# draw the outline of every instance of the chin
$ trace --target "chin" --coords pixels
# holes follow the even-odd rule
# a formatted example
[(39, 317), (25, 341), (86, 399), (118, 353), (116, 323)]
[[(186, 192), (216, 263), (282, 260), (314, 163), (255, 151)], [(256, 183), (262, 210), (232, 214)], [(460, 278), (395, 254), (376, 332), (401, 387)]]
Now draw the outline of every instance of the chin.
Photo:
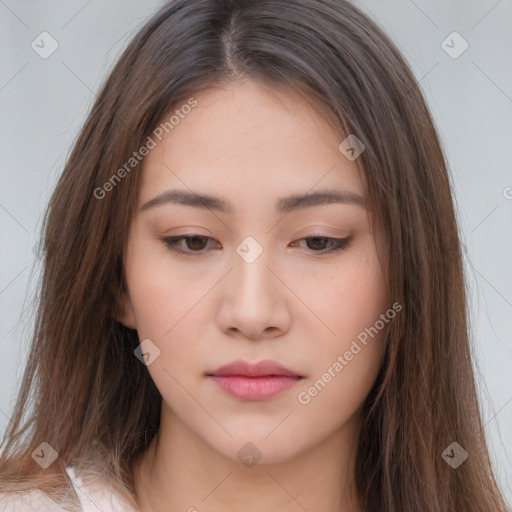
[(301, 451), (295, 442), (293, 443), (290, 435), (287, 436), (289, 444), (284, 443), (281, 439), (277, 438), (273, 439), (265, 438), (268, 431), (264, 434), (255, 434), (251, 435), (251, 431), (246, 431), (227, 440), (220, 446), (216, 443), (211, 445), (217, 452), (230, 461), (237, 462), (249, 468), (257, 464), (259, 466), (263, 465), (285, 463), (298, 456)]

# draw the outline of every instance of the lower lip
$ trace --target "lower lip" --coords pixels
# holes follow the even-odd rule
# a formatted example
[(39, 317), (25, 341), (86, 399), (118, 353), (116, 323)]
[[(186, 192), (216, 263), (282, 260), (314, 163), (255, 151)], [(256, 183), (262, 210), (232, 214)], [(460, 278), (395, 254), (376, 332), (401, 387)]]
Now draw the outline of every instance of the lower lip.
[(222, 390), (235, 397), (247, 400), (263, 400), (277, 395), (295, 385), (302, 377), (280, 376), (271, 376), (251, 377), (235, 375), (236, 376), (209, 376)]

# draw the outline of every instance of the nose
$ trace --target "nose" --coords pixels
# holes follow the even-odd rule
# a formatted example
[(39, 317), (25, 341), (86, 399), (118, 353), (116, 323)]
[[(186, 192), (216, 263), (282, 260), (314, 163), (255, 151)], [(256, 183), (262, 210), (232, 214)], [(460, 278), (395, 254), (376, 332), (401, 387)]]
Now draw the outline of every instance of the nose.
[(263, 252), (257, 259), (251, 262), (245, 260), (235, 252), (231, 261), (233, 268), (226, 277), (220, 291), (221, 303), (218, 315), (219, 327), (228, 335), (257, 340), (281, 336), (290, 329), (291, 319), (287, 290), (278, 277), (280, 271), (271, 267), (267, 252)]

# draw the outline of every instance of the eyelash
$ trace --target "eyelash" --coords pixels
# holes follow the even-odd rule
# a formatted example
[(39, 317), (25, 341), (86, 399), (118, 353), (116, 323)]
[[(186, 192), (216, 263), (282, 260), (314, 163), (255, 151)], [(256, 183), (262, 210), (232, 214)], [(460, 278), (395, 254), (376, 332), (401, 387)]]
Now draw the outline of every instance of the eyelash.
[[(182, 236), (165, 237), (161, 239), (167, 247), (169, 249), (177, 253), (189, 256), (199, 256), (208, 251), (202, 250), (184, 250), (177, 247), (177, 244), (184, 239), (188, 240), (196, 238), (205, 239), (212, 239), (211, 237), (200, 235), (180, 235)], [(304, 240), (318, 239), (332, 241), (335, 246), (328, 250), (318, 251), (312, 250), (312, 252), (321, 255), (331, 254), (337, 252), (347, 249), (351, 241), (351, 237), (342, 239), (320, 236), (313, 236), (300, 239), (299, 241)]]

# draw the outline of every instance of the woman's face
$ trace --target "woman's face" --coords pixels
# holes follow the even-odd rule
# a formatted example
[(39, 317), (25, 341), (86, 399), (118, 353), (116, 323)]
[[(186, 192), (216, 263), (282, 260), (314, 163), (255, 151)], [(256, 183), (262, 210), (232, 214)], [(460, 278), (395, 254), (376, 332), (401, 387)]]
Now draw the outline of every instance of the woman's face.
[[(356, 165), (338, 147), (342, 141), (319, 114), (293, 92), (262, 88), (249, 80), (223, 89), (212, 89), (195, 96), (196, 107), (181, 109), (171, 129), (157, 131), (144, 162), (138, 209), (131, 226), (124, 262), (128, 289), (122, 323), (137, 330), (149, 372), (163, 398), (162, 425), (180, 427), (226, 458), (265, 463), (284, 462), (330, 438), (352, 432), (360, 418), (360, 408), (376, 377), (384, 348), (384, 337), (392, 311), (375, 240), (370, 228)], [(240, 360), (249, 363), (272, 361), (287, 368), (293, 376), (274, 375), (282, 373), (271, 366), (260, 366), (262, 376), (244, 375), (242, 370), (216, 371), (227, 364)], [(328, 200), (317, 194), (338, 192), (340, 200)], [(190, 200), (194, 194), (216, 199)], [(307, 201), (289, 199), (307, 194)]]

